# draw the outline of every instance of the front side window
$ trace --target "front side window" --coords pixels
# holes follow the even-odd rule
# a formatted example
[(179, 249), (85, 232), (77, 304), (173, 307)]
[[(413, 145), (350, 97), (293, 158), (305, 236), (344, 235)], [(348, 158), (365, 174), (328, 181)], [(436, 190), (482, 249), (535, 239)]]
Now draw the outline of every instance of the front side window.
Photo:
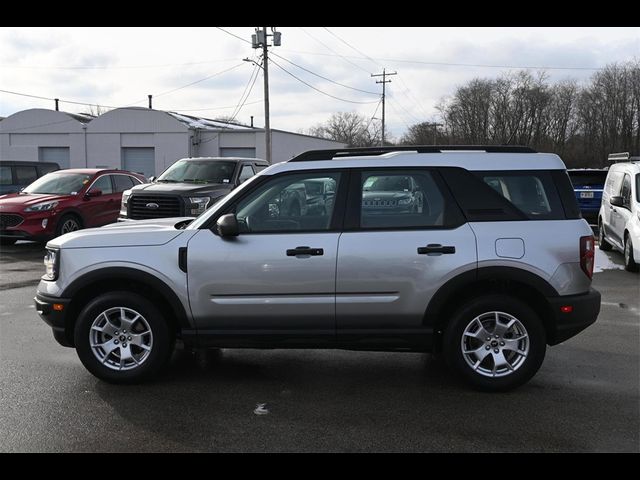
[(640, 202), (640, 174), (637, 174), (635, 178), (636, 178), (636, 200), (639, 204)]
[(365, 228), (410, 228), (443, 227), (445, 223), (445, 200), (432, 174), (428, 171), (385, 171), (379, 171), (363, 172), (361, 178), (360, 227)]
[[(235, 210), (241, 233), (316, 231), (325, 231), (330, 229), (335, 202), (335, 194), (340, 178), (340, 173), (334, 172), (321, 172), (279, 176), (270, 179), (236, 205)], [(323, 191), (328, 193), (317, 194), (316, 183), (320, 183)], [(324, 184), (330, 188), (322, 187)]]
[(185, 160), (180, 160), (167, 169), (156, 181), (162, 183), (208, 183), (223, 184), (230, 183), (232, 179), (236, 164), (235, 162), (225, 161)]
[(631, 180), (629, 175), (625, 174), (622, 184), (621, 191), (620, 195), (621, 195), (623, 199), (623, 203), (626, 207), (630, 208), (631, 202)]
[(52, 172), (40, 178), (25, 188), (22, 193), (35, 194), (47, 194), (70, 195), (75, 195), (86, 186), (91, 179), (93, 175), (81, 174)]

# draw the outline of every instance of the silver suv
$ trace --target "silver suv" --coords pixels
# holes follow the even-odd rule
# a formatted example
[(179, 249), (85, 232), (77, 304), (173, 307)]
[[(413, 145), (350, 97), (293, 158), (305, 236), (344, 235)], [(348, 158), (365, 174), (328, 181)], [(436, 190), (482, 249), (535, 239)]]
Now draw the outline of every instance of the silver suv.
[[(595, 244), (589, 225), (580, 216), (572, 186), (560, 157), (521, 147), (410, 147), (310, 151), (265, 169), (194, 220), (177, 218), (126, 223), (66, 234), (47, 243), (46, 269), (35, 298), (37, 310), (62, 345), (74, 347), (85, 367), (97, 377), (114, 383), (133, 383), (156, 375), (169, 359), (176, 339), (196, 347), (267, 348), (329, 348), (442, 353), (450, 367), (476, 388), (495, 391), (511, 389), (529, 380), (542, 364), (547, 345), (562, 343), (594, 322), (600, 310), (600, 294), (591, 288)], [(325, 195), (309, 196), (315, 208), (286, 209), (283, 197), (295, 185), (322, 182)]]

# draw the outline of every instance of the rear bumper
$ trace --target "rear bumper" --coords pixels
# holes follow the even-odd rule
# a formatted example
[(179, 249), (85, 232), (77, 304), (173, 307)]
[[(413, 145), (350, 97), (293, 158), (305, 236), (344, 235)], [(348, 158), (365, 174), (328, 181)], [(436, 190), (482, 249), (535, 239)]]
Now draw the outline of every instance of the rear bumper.
[[(550, 345), (556, 345), (574, 336), (595, 322), (599, 313), (601, 304), (601, 294), (596, 290), (591, 288), (589, 292), (585, 294), (555, 297), (548, 298), (549, 303), (553, 314), (552, 325), (548, 334), (547, 343)], [(561, 306), (572, 306), (572, 311), (568, 313), (561, 312)]]
[[(71, 299), (67, 299), (47, 296), (40, 293), (37, 293), (34, 299), (36, 311), (45, 323), (52, 328), (53, 335), (57, 342), (66, 347), (73, 347), (72, 339), (68, 338), (66, 331), (66, 323), (68, 307)], [(63, 305), (62, 310), (54, 310), (54, 304)]]

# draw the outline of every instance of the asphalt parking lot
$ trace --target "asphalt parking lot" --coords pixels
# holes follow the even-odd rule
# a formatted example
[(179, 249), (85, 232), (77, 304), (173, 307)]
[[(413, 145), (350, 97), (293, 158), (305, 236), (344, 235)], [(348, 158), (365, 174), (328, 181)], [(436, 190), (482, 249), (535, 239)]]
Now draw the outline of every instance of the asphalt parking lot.
[(33, 308), (34, 289), (42, 272), (43, 246), (23, 241), (0, 250), (0, 452), (55, 452), (78, 451), (122, 452), (143, 451), (174, 452), (640, 452), (640, 276), (621, 270), (621, 254), (599, 252), (594, 285), (602, 294), (602, 309), (598, 322), (571, 340), (548, 350), (546, 360), (538, 374), (527, 385), (507, 394), (484, 394), (467, 389), (430, 355), (311, 350), (228, 350), (196, 355), (178, 348), (167, 373), (153, 383), (130, 387), (115, 386), (99, 381), (84, 369), (73, 350), (60, 347)]

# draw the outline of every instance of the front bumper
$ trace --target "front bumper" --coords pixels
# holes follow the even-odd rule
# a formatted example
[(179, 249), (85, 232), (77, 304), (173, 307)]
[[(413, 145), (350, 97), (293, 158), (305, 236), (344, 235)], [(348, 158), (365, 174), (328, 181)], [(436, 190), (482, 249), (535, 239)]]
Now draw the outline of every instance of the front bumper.
[[(574, 336), (595, 322), (599, 313), (601, 304), (601, 294), (596, 290), (591, 288), (589, 292), (585, 294), (554, 297), (548, 298), (553, 314), (552, 323), (549, 329), (547, 341), (548, 345), (556, 345)], [(566, 313), (561, 311), (562, 306), (571, 306), (573, 311)]]
[[(34, 299), (36, 311), (39, 315), (52, 329), (53, 335), (57, 342), (66, 347), (73, 347), (73, 340), (71, 334), (66, 330), (68, 307), (71, 299), (52, 297), (38, 293)], [(62, 310), (58, 310), (54, 309), (54, 305), (62, 305)]]

